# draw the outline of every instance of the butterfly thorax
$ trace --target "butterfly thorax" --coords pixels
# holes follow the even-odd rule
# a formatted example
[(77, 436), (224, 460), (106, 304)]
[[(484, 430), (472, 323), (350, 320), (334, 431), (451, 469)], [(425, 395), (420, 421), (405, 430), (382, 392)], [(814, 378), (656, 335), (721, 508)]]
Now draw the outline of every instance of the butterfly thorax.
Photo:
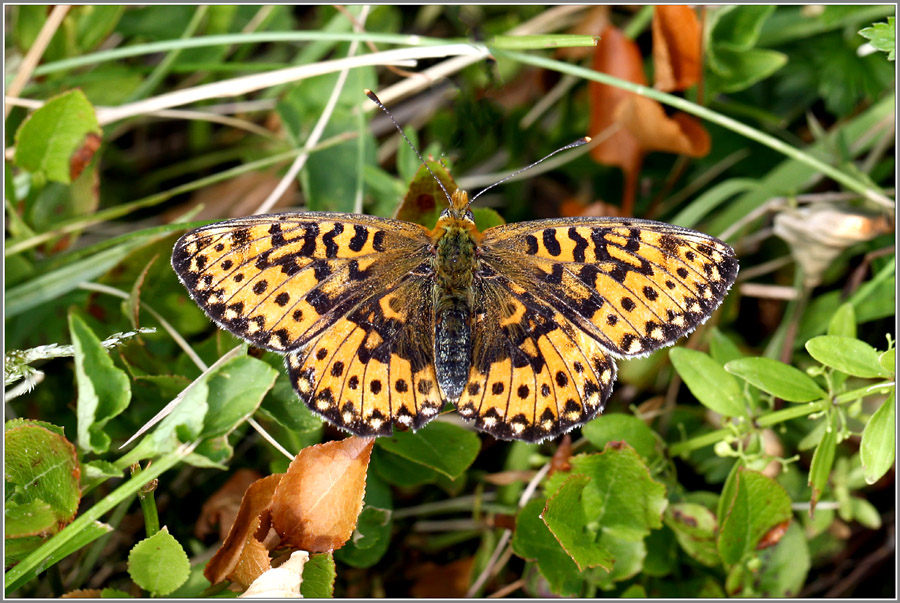
[(477, 241), (479, 235), (468, 207), (468, 199), (465, 192), (457, 191), (453, 194), (450, 208), (443, 213), (432, 233), (434, 244), (434, 321), (435, 329), (434, 348), (437, 380), (444, 397), (451, 402), (458, 400), (467, 381), (471, 359), (472, 303), (473, 281), (475, 272)]

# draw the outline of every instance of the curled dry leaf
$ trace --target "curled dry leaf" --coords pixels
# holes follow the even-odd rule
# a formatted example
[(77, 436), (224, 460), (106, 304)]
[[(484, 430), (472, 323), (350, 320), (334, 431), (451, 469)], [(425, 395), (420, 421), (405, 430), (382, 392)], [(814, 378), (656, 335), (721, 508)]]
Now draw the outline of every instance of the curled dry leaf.
[(277, 568), (270, 569), (258, 577), (239, 598), (302, 598), (300, 590), (304, 566), (309, 559), (309, 554), (305, 551), (295, 551), (284, 564)]
[(655, 88), (665, 91), (683, 90), (698, 83), (701, 75), (701, 31), (699, 21), (693, 8), (685, 5), (656, 5), (654, 9), (652, 25)]
[(213, 532), (215, 524), (219, 526), (219, 539), (225, 540), (240, 508), (244, 494), (251, 484), (263, 477), (260, 473), (254, 470), (244, 468), (236, 471), (219, 490), (214, 493), (203, 505), (200, 516), (195, 527), (195, 536), (201, 540)]
[(696, 119), (683, 113), (676, 113), (671, 117), (667, 116), (661, 104), (651, 99), (633, 94), (617, 106), (614, 113), (614, 119), (636, 138), (641, 149), (645, 152), (658, 151), (688, 155), (692, 157), (703, 157), (710, 151), (710, 138), (704, 127)]
[[(284, 476), (279, 473), (259, 480), (250, 485), (244, 495), (236, 518), (223, 544), (210, 561), (204, 571), (205, 577), (213, 584), (230, 579), (241, 560), (245, 548), (253, 541), (260, 542), (268, 530), (268, 521), (263, 522), (261, 516), (270, 505), (277, 486)], [(258, 559), (259, 547), (251, 544), (247, 552), (248, 558), (243, 569), (254, 564), (252, 559)], [(268, 563), (268, 555), (264, 563)]]
[[(679, 113), (669, 117), (658, 102), (612, 86), (591, 81), (589, 88), (591, 103), (591, 135), (601, 141), (591, 152), (592, 158), (599, 163), (619, 167), (623, 170), (625, 182), (621, 212), (623, 216), (632, 216), (640, 169), (645, 154), (652, 151), (676, 153), (697, 157), (707, 154), (710, 148), (710, 139), (704, 127), (692, 117)], [(604, 31), (595, 51), (593, 66), (595, 70), (642, 85), (646, 85), (642, 59), (638, 46), (615, 27), (609, 26)]]
[(886, 216), (866, 214), (826, 203), (816, 203), (802, 208), (789, 208), (777, 214), (774, 219), (774, 232), (788, 243), (795, 259), (802, 268), (805, 286), (814, 287), (820, 283), (823, 273), (831, 264), (833, 260), (847, 248), (855, 244), (872, 239), (879, 235), (891, 232), (894, 227)]
[(373, 438), (350, 437), (341, 441), (334, 441), (305, 448), (297, 455), (275, 491), (271, 508), (272, 525), (285, 545), (311, 552), (328, 552), (342, 547), (351, 536), (362, 508), (365, 491), (367, 469), (374, 442)]

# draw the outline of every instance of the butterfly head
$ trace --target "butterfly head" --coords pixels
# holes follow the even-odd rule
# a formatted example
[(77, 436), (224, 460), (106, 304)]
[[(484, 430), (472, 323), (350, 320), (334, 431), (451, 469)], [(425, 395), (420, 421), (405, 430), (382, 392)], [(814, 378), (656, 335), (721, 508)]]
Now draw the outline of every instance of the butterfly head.
[(474, 217), (469, 207), (470, 203), (467, 192), (457, 188), (451, 195), (449, 207), (442, 212), (440, 216), (441, 220), (460, 222), (474, 226)]

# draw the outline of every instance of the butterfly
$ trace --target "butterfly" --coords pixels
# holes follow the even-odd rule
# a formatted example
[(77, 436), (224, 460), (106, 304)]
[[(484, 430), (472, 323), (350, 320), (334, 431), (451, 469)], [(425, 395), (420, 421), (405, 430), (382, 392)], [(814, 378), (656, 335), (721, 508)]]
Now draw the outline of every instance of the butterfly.
[(602, 413), (616, 377), (615, 359), (642, 356), (670, 344), (703, 323), (720, 304), (737, 276), (738, 262), (731, 247), (716, 238), (691, 230), (653, 221), (619, 218), (562, 218), (508, 224), (477, 230), (465, 191), (455, 190), (433, 230), (411, 222), (355, 214), (320, 212), (274, 214), (234, 219), (198, 228), (183, 235), (174, 246), (172, 266), (193, 299), (221, 327), (259, 347), (285, 355), (288, 374), (296, 393), (312, 410), (340, 428), (361, 436), (390, 436), (394, 425), (415, 429), (425, 426), (449, 402), (478, 429), (499, 438), (539, 442), (566, 432)]

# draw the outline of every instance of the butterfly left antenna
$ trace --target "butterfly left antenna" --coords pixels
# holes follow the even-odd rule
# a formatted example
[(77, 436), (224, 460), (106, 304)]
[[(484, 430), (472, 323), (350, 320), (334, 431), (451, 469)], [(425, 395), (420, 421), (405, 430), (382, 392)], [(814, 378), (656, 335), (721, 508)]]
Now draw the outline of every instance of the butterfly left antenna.
[(427, 164), (419, 152), (406, 135), (391, 113), (371, 90), (366, 89), (365, 92), (369, 99), (385, 112), (397, 129), (420, 160), (420, 161), (433, 177), (444, 193), (448, 202), (452, 205), (452, 200), (451, 196), (440, 179), (436, 175)]

